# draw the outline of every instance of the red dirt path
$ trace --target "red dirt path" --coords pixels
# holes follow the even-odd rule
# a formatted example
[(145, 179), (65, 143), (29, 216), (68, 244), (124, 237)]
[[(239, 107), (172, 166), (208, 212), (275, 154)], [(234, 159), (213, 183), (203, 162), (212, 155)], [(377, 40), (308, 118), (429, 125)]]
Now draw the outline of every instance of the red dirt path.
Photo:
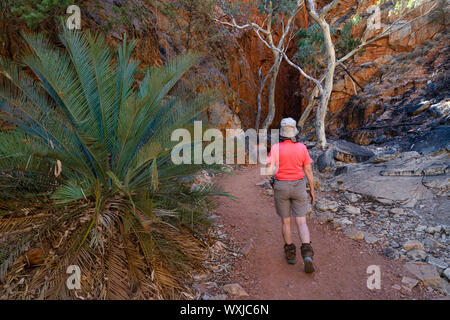
[[(395, 284), (401, 285), (402, 276), (406, 275), (402, 262), (391, 260), (377, 253), (377, 250), (364, 243), (348, 239), (339, 231), (332, 231), (325, 225), (321, 225), (313, 218), (307, 218), (315, 255), (316, 272), (312, 274), (303, 273), (303, 263), (299, 253), (300, 240), (294, 227), (294, 240), (297, 246), (297, 263), (291, 266), (286, 263), (284, 256), (280, 222), (273, 205), (273, 198), (263, 193), (263, 189), (255, 184), (262, 181), (263, 177), (259, 175), (259, 166), (250, 166), (236, 170), (233, 174), (217, 178), (218, 185), (238, 199), (220, 198), (218, 207), (215, 213), (219, 216), (219, 223), (224, 224), (225, 231), (243, 248), (252, 238), (253, 246), (248, 256), (241, 259), (234, 265), (230, 282), (239, 282), (249, 294), (248, 299), (429, 299), (434, 297), (419, 285), (411, 292), (391, 288)], [(379, 265), (381, 270), (381, 290), (369, 290), (366, 285), (369, 275), (365, 272), (369, 265)], [(321, 197), (319, 192), (315, 198)]]

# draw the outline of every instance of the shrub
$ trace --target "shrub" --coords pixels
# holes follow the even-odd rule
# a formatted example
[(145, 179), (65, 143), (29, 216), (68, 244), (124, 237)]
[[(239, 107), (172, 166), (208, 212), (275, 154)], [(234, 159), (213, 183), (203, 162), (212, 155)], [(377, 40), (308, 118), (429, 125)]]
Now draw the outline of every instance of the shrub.
[[(317, 23), (315, 23), (307, 29), (302, 29), (297, 33), (298, 41), (297, 45), (298, 47), (298, 51), (294, 57), (303, 65), (307, 65), (312, 67), (314, 76), (316, 74), (317, 70), (325, 67), (324, 63), (325, 59), (325, 48), (323, 35), (322, 31)], [(331, 33), (335, 40), (335, 45), (336, 55), (338, 59), (346, 54), (355, 48), (360, 44), (359, 40), (352, 37), (352, 21), (347, 21), (339, 32), (336, 28), (331, 28)]]
[(68, 290), (64, 284), (68, 265), (79, 265), (83, 276), (82, 287), (77, 294), (87, 298), (180, 298), (181, 291), (189, 292), (184, 286), (186, 274), (202, 268), (203, 250), (192, 228), (198, 226), (208, 206), (207, 196), (221, 194), (215, 186), (193, 191), (178, 182), (176, 178), (199, 171), (199, 166), (175, 165), (169, 160), (173, 144), (169, 138), (172, 130), (187, 125), (205, 109), (214, 97), (214, 92), (196, 93), (181, 85), (179, 80), (199, 59), (193, 54), (181, 56), (161, 67), (147, 69), (137, 83), (139, 61), (131, 58), (135, 42), (123, 42), (115, 57), (102, 36), (64, 30), (59, 37), (65, 48), (56, 50), (42, 35), (23, 35), (29, 47), (20, 64), (0, 60), (0, 107), (17, 129), (0, 133), (0, 231), (5, 241), (0, 242), (0, 276), (12, 289), (15, 277), (8, 277), (8, 272), (19, 272), (21, 255), (30, 247), (39, 246), (45, 253), (43, 262), (26, 277), (28, 293), (31, 297), (74, 297), (74, 290)]
[(7, 0), (7, 5), (12, 15), (24, 21), (31, 28), (35, 27), (45, 20), (52, 19), (56, 16), (65, 13), (65, 9), (74, 3), (70, 0)]

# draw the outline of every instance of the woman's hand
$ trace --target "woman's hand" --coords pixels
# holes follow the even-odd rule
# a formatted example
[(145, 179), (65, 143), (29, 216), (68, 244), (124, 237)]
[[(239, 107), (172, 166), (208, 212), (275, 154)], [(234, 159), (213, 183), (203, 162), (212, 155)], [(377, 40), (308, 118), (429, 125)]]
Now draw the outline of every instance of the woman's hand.
[(314, 183), (313, 171), (311, 165), (312, 164), (309, 164), (304, 166), (304, 170), (306, 177), (307, 177), (310, 189), (308, 192), (309, 192), (311, 199), (311, 204), (314, 204), (315, 200)]
[(314, 190), (311, 191), (310, 189), (308, 192), (310, 195), (311, 200), (309, 201), (311, 201), (311, 205), (313, 205), (315, 201), (315, 195)]

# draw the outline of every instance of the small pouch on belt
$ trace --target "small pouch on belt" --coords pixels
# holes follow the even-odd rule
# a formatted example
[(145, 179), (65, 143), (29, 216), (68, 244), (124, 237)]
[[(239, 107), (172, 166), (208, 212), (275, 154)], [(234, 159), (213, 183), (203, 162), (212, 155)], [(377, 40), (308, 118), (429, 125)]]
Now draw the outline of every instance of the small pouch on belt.
[(271, 187), (274, 188), (275, 178), (276, 177), (272, 176), (269, 183), (270, 183)]

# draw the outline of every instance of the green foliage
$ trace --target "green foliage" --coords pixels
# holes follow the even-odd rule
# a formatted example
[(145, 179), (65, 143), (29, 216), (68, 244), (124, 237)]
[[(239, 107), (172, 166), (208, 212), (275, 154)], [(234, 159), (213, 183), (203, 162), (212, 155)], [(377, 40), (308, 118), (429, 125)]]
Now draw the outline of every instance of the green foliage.
[(356, 14), (352, 17), (351, 21), (353, 25), (354, 24), (355, 24), (359, 23), (362, 19), (362, 17), (360, 15)]
[(297, 34), (298, 40), (298, 51), (294, 57), (296, 59), (303, 65), (307, 65), (313, 68), (314, 71), (321, 67), (321, 61), (317, 58), (325, 54), (325, 50), (323, 34), (321, 30), (319, 25), (316, 23), (306, 29), (300, 29)]
[(384, 8), (389, 9), (388, 14), (389, 16), (394, 15), (398, 15), (403, 13), (408, 10), (410, 10), (416, 8), (424, 3), (429, 0), (378, 0), (376, 4), (377, 5)]
[(65, 9), (70, 5), (74, 4), (74, 1), (68, 0), (7, 0), (7, 5), (12, 15), (24, 21), (31, 28), (35, 27), (45, 20), (52, 19), (56, 16), (65, 14)]
[(229, 15), (238, 18), (238, 17), (245, 21), (253, 14), (255, 9), (256, 9), (259, 15), (267, 16), (272, 13), (272, 24), (276, 24), (280, 22), (280, 17), (288, 15), (296, 10), (297, 6), (297, 0), (258, 0), (256, 1), (221, 1), (221, 6), (224, 11)]
[(397, 14), (406, 9), (410, 9), (414, 8), (418, 6), (424, 2), (423, 0), (398, 0), (394, 1), (394, 6), (393, 13), (396, 14)]
[(225, 59), (226, 53), (224, 49), (224, 30), (219, 28), (214, 20), (215, 16), (217, 0), (172, 0), (166, 1), (158, 0), (152, 1), (152, 5), (171, 22), (164, 27), (164, 32), (168, 35), (176, 45), (177, 48), (183, 47), (187, 51), (192, 51), (203, 52), (207, 53), (208, 59), (214, 66), (222, 70), (226, 70), (227, 66), (227, 59)]
[(339, 36), (338, 35), (337, 41), (335, 44), (335, 46), (338, 59), (355, 48), (360, 45), (360, 40), (352, 37), (352, 22), (348, 22), (344, 24), (344, 25)]
[(257, 0), (256, 3), (258, 9), (258, 13), (267, 15), (268, 14), (272, 11), (274, 15), (279, 14), (284, 15), (288, 13), (293, 12), (297, 7), (297, 0)]
[[(181, 287), (187, 270), (200, 268), (201, 254), (197, 240), (185, 229), (195, 227), (207, 208), (207, 196), (223, 194), (215, 187), (192, 191), (176, 179), (197, 172), (201, 166), (172, 164), (170, 154), (175, 142), (170, 141), (171, 132), (176, 128), (187, 126), (206, 109), (216, 94), (211, 91), (194, 94), (197, 88), (187, 88), (179, 81), (198, 60), (198, 55), (189, 54), (181, 56), (161, 67), (153, 67), (142, 72), (138, 70), (139, 62), (131, 58), (135, 42), (123, 42), (116, 54), (109, 49), (103, 36), (65, 30), (59, 37), (64, 49), (55, 49), (43, 35), (23, 35), (30, 49), (19, 64), (0, 59), (0, 110), (5, 116), (5, 120), (15, 125), (17, 129), (0, 133), (0, 166), (1, 204), (11, 203), (12, 208), (0, 209), (0, 232), (7, 237), (8, 248), (0, 248), (0, 276), (4, 276), (25, 243), (49, 241), (49, 245), (59, 242), (59, 254), (47, 265), (41, 267), (40, 278), (62, 276), (54, 280), (56, 284), (65, 282), (65, 269), (69, 260), (82, 268), (82, 274), (93, 281), (82, 292), (98, 298), (115, 297), (128, 298), (139, 291), (130, 287), (130, 283), (142, 284), (145, 290), (140, 293), (145, 297), (173, 298)], [(50, 223), (34, 223), (32, 228), (26, 230), (12, 222), (23, 217), (22, 202), (25, 207), (30, 205), (24, 196), (33, 201), (42, 201), (42, 195), (50, 195), (51, 200), (46, 217), (51, 216)], [(44, 295), (51, 295), (51, 290), (58, 287), (34, 279), (33, 285)], [(10, 231), (18, 232), (15, 236), (8, 238)], [(94, 292), (96, 288), (106, 288), (101, 292)], [(105, 284), (102, 271), (109, 280)], [(24, 72), (23, 65), (32, 73)], [(53, 235), (49, 239), (42, 235)], [(136, 82), (137, 75), (142, 81)]]
[[(318, 70), (325, 67), (323, 60), (325, 61), (324, 56), (326, 52), (322, 30), (317, 23), (316, 23), (306, 29), (302, 29), (297, 33), (298, 41), (297, 45), (298, 47), (298, 51), (294, 57), (296, 59), (303, 65), (310, 66), (313, 70), (314, 74), (316, 74)], [(359, 40), (352, 37), (352, 21), (347, 21), (340, 31), (332, 27), (330, 29), (331, 34), (335, 39), (335, 49), (337, 58), (341, 57), (358, 46), (361, 42)]]
[[(113, 13), (107, 16), (107, 23), (106, 27), (105, 27), (107, 31), (112, 30), (120, 26), (127, 26), (133, 24), (133, 21), (136, 20), (142, 21), (148, 18), (148, 10), (142, 2), (136, 1), (126, 1), (122, 3), (121, 2), (120, 6), (114, 3), (111, 7)], [(102, 7), (101, 3), (93, 5), (101, 9)]]
[[(200, 46), (212, 46), (217, 45), (217, 41), (220, 41), (221, 34), (216, 28), (213, 21), (214, 17), (215, 4), (215, 0), (176, 0), (166, 2), (166, 8), (165, 12), (171, 12), (170, 16), (174, 22), (174, 32), (184, 35), (184, 43), (187, 51)], [(174, 19), (173, 14), (178, 14), (178, 19)]]

